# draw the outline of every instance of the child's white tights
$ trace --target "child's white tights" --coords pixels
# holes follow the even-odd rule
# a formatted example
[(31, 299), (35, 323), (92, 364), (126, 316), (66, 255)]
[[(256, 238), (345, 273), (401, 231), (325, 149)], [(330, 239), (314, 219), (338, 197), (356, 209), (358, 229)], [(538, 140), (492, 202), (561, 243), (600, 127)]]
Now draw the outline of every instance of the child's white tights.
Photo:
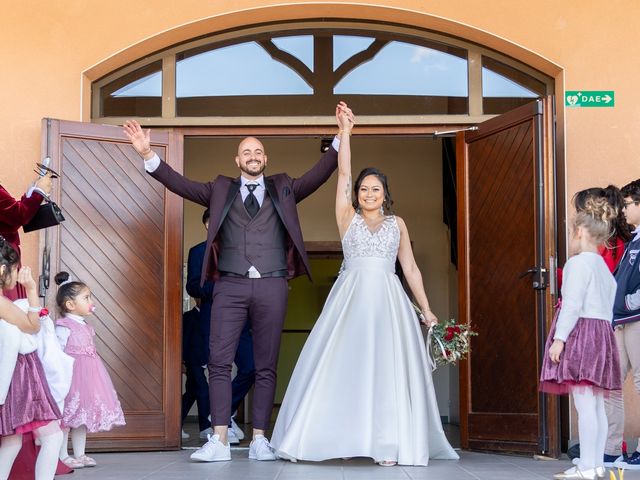
[[(71, 431), (71, 438), (72, 446), (75, 458), (79, 458), (85, 455), (85, 448), (86, 444), (87, 432), (86, 426), (83, 425), (77, 428), (73, 428)], [(606, 431), (605, 434), (606, 437)], [(603, 446), (604, 449), (604, 443)]]
[(17, 435), (3, 436), (0, 440), (0, 480), (6, 480), (8, 477), (14, 462), (22, 446), (22, 434), (15, 434)]
[[(87, 431), (86, 426), (82, 426), (71, 429), (71, 441), (73, 450), (73, 454), (76, 459), (86, 454), (85, 453)], [(63, 439), (59, 454), (60, 460), (64, 460), (68, 455), (68, 451), (67, 449), (69, 432), (65, 429)]]
[[(53, 480), (57, 466), (58, 454), (62, 440), (62, 432), (59, 430), (53, 433), (47, 432), (47, 434), (39, 436), (41, 447), (36, 461), (35, 470), (35, 480)], [(0, 447), (0, 480), (6, 480), (9, 476), (13, 463), (19, 452), (22, 446), (22, 434), (13, 435), (2, 437)]]
[(59, 454), (59, 458), (61, 461), (65, 460), (68, 456), (68, 442), (69, 430), (65, 428), (62, 432), (63, 433), (63, 437), (60, 448)]
[(591, 387), (579, 387), (573, 393), (573, 398), (578, 417), (578, 429), (580, 445), (580, 460), (578, 465), (581, 470), (592, 469), (603, 465), (604, 450), (607, 437), (608, 425), (604, 404), (604, 398), (602, 392), (595, 392)]

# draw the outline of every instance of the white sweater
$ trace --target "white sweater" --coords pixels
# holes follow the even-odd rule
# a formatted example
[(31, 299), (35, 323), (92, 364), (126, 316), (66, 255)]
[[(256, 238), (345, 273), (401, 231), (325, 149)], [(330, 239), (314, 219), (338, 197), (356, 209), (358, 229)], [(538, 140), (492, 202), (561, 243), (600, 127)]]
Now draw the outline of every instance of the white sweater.
[(562, 304), (556, 327), (554, 339), (566, 341), (577, 322), (579, 318), (593, 318), (611, 321), (613, 316), (613, 307), (616, 289), (616, 282), (603, 259), (599, 254), (590, 252), (583, 252), (570, 258), (563, 268)]

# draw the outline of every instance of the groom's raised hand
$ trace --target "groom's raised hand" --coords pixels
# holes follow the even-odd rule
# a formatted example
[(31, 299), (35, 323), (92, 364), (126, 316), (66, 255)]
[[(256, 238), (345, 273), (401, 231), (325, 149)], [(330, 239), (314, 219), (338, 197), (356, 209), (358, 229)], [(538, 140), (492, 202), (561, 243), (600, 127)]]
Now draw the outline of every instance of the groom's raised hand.
[(143, 157), (144, 160), (148, 160), (155, 155), (150, 146), (150, 129), (144, 130), (136, 120), (127, 120), (123, 127), (123, 131), (132, 143), (132, 145), (139, 155)]

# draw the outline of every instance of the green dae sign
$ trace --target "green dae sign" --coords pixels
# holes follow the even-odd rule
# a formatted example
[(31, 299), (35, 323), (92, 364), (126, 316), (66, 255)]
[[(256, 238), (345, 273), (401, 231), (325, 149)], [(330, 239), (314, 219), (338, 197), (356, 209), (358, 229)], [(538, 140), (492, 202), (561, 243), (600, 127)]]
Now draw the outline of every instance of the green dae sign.
[(615, 103), (614, 91), (587, 91), (584, 90), (580, 91), (565, 91), (565, 106), (570, 107), (613, 107)]

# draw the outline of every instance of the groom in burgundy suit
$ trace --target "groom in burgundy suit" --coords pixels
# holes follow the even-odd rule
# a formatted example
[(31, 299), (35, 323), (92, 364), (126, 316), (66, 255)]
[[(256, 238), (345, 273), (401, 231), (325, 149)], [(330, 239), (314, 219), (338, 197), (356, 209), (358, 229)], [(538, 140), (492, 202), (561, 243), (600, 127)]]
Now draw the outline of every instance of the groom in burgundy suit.
[[(220, 175), (210, 182), (202, 183), (187, 179), (160, 160), (150, 147), (150, 130), (145, 131), (134, 120), (125, 122), (124, 130), (136, 150), (144, 159), (147, 172), (174, 193), (210, 209), (210, 218), (201, 281), (216, 279), (213, 297), (210, 344), (209, 379), (213, 433), (207, 443), (192, 455), (192, 459), (202, 461), (225, 461), (231, 459), (227, 436), (227, 427), (231, 413), (231, 369), (240, 335), (245, 323), (249, 321), (252, 329), (255, 366), (255, 386), (253, 406), (253, 440), (250, 445), (249, 458), (259, 460), (276, 460), (275, 455), (263, 433), (269, 428), (276, 384), (276, 368), (288, 297), (288, 280), (303, 274), (311, 276), (297, 213), (296, 204), (317, 190), (332, 174), (337, 167), (338, 138), (314, 166), (296, 180), (285, 174), (263, 175), (267, 162), (267, 156), (261, 141), (251, 136), (240, 141), (235, 161), (241, 172), (239, 177), (233, 178)], [(336, 115), (342, 110), (352, 113), (342, 101), (336, 108)]]

